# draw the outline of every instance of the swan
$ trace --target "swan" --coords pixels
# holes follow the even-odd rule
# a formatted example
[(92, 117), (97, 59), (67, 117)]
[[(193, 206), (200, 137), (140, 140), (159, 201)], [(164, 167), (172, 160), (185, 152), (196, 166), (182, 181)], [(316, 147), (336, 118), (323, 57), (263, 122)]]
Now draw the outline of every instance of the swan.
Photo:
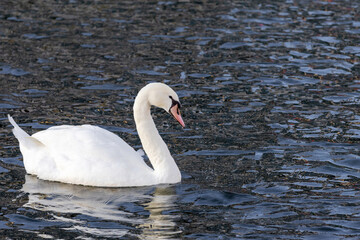
[(179, 98), (175, 91), (165, 84), (161, 83), (150, 83), (141, 89), (135, 99), (133, 107), (133, 111), (136, 128), (144, 150), (148, 157), (153, 168), (149, 167), (144, 161), (140, 153), (136, 151), (117, 135), (100, 127), (91, 125), (72, 126), (68, 125), (55, 126), (36, 133), (31, 136), (19, 127), (12, 117), (8, 114), (8, 118), (13, 127), (13, 133), (19, 142), (20, 150), (23, 156), (24, 164), (27, 174), (36, 175), (39, 179), (81, 185), (101, 187), (127, 187), (177, 183), (181, 181), (181, 175), (179, 169), (157, 129), (151, 116), (150, 110), (152, 105), (161, 108), (168, 112), (179, 122), (181, 126), (185, 127), (180, 111), (180, 103)]

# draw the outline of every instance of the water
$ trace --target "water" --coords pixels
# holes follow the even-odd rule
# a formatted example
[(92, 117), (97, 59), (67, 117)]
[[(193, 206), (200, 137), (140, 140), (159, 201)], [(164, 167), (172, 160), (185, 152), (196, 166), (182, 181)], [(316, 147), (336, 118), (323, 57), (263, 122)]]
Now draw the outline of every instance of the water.
[[(1, 1), (0, 6), (0, 34), (1, 40), (0, 87), (0, 234), (9, 238), (61, 238), (72, 239), (117, 238), (168, 239), (173, 238), (206, 239), (358, 239), (360, 234), (360, 183), (360, 117), (359, 40), (360, 26), (358, 1), (228, 1), (220, 3), (181, 1), (145, 2), (108, 1), (88, 2), (72, 0), (59, 2), (47, 1)], [(180, 94), (186, 128), (182, 129), (163, 111), (153, 109), (153, 115), (159, 130), (182, 171), (182, 184), (135, 188), (112, 189), (84, 187), (44, 181), (26, 175), (17, 143), (11, 133), (6, 114), (11, 113), (24, 129), (31, 133), (59, 124), (96, 124), (116, 133), (136, 149), (141, 148), (131, 113), (135, 95), (140, 88), (150, 81), (161, 81), (170, 85)]]

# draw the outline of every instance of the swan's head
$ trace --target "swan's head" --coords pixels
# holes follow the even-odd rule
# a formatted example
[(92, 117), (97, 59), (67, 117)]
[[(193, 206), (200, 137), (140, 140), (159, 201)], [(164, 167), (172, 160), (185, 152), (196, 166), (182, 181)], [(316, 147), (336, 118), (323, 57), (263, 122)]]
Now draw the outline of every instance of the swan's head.
[(180, 103), (179, 98), (175, 91), (165, 84), (161, 83), (150, 83), (144, 87), (148, 92), (148, 100), (150, 104), (160, 108), (162, 108), (167, 112), (171, 114), (180, 124), (183, 128), (185, 125), (182, 119), (180, 111), (181, 104)]

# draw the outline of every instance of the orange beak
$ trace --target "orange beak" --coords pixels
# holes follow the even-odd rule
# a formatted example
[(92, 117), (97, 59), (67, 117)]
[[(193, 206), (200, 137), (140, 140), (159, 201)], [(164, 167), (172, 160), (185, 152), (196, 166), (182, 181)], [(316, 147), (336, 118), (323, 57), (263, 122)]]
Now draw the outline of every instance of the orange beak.
[(180, 110), (178, 106), (178, 104), (176, 104), (170, 108), (170, 112), (173, 116), (180, 124), (182, 127), (186, 127), (185, 126), (184, 122), (181, 116)]

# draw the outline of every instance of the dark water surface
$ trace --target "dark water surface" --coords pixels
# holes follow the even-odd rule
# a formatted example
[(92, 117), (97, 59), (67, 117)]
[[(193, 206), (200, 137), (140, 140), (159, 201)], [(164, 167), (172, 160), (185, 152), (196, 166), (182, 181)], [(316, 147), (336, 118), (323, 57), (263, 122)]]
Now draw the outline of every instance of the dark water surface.
[[(68, 239), (119, 238), (166, 239), (173, 238), (206, 239), (359, 239), (360, 233), (360, 34), (360, 1), (354, 1), (151, 1), (99, 1), (1, 0), (0, 5), (0, 230), (1, 238), (59, 238)], [(86, 187), (41, 181), (25, 173), (17, 142), (11, 133), (6, 114), (10, 113), (29, 134), (59, 124), (95, 124), (115, 132), (136, 149), (141, 147), (132, 118), (132, 104), (138, 90), (150, 81), (161, 81), (173, 86), (181, 98), (186, 129), (181, 129), (171, 117), (159, 110), (153, 110), (155, 121), (179, 166), (184, 177), (181, 184), (138, 188), (107, 189)]]

